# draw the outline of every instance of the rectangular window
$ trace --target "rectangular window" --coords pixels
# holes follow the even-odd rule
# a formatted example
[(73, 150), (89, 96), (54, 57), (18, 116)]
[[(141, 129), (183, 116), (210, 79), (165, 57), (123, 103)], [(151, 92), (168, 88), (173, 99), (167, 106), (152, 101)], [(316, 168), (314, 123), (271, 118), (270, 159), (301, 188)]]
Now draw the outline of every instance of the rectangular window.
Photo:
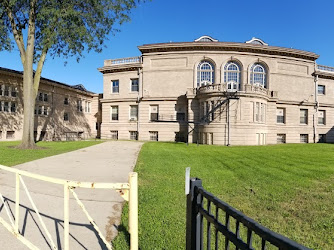
[(150, 105), (150, 120), (153, 121), (158, 121), (159, 117), (158, 112), (159, 114), (159, 106), (157, 105)]
[(300, 134), (300, 143), (308, 143), (308, 134)]
[(211, 121), (214, 121), (215, 117), (214, 111), (215, 103), (214, 101), (211, 101)]
[(285, 122), (285, 109), (283, 108), (277, 108), (276, 112), (277, 118), (277, 123), (284, 124)]
[(110, 131), (111, 133), (111, 139), (116, 140), (118, 140), (118, 131)]
[(17, 97), (17, 88), (16, 87), (12, 87), (11, 92), (11, 96), (13, 97)]
[(318, 94), (321, 95), (325, 95), (325, 86), (323, 85), (318, 85)]
[(324, 110), (319, 110), (318, 113), (318, 124), (321, 125), (325, 125), (326, 119), (325, 120), (326, 116), (326, 115)]
[(83, 112), (81, 111), (83, 111), (82, 104), (82, 100), (78, 99), (80, 100), (77, 100), (77, 111)]
[(130, 140), (138, 140), (138, 132), (136, 131), (129, 131), (130, 135)]
[(42, 111), (43, 107), (41, 106), (39, 106), (38, 109), (38, 115), (42, 115)]
[(38, 98), (39, 101), (43, 101), (43, 93), (39, 93)]
[(318, 143), (326, 143), (326, 134), (319, 134), (318, 141)]
[(4, 85), (0, 85), (0, 96), (3, 96), (4, 90)]
[(277, 134), (277, 144), (281, 144), (286, 143), (286, 134)]
[(9, 86), (6, 86), (5, 84), (4, 91), (4, 96), (9, 96)]
[[(2, 139), (2, 131), (0, 131), (0, 139)], [(0, 85), (0, 87), (1, 87), (1, 86)]]
[(158, 141), (158, 131), (149, 131), (150, 139), (152, 141)]
[(112, 83), (112, 89), (111, 87), (112, 93), (119, 93), (119, 80), (113, 80)]
[(111, 121), (117, 121), (119, 118), (119, 110), (118, 106), (112, 106), (111, 109)]
[(88, 103), (89, 102), (85, 101), (85, 111), (87, 114), (88, 110)]
[(136, 121), (138, 118), (138, 106), (136, 105), (131, 105), (130, 108), (130, 121)]
[(64, 121), (69, 121), (69, 114), (68, 113), (64, 113)]
[(15, 113), (16, 111), (16, 103), (15, 102), (11, 102), (11, 112)]
[(259, 120), (260, 112), (260, 104), (261, 103), (257, 102), (255, 104), (255, 113), (254, 111), (255, 117), (255, 121), (258, 122), (259, 122), (260, 118)]
[(306, 109), (300, 109), (300, 124), (308, 124), (308, 110)]
[(15, 136), (15, 131), (7, 131), (6, 138), (7, 139), (14, 139), (15, 138), (14, 134)]
[(139, 79), (131, 79), (131, 91), (134, 92), (138, 92), (139, 90)]
[(65, 97), (64, 100), (64, 105), (69, 105), (69, 101), (68, 97)]
[(4, 109), (3, 107), (4, 112), (9, 112), (9, 103), (8, 102), (4, 102)]
[(4, 103), (0, 101), (0, 112), (4, 110), (3, 109)]
[(88, 113), (92, 112), (91, 111), (91, 102), (88, 102)]
[(47, 116), (48, 114), (48, 107), (44, 106), (43, 107), (43, 115)]
[(48, 102), (48, 94), (44, 93), (43, 96), (44, 96), (43, 100), (44, 102)]

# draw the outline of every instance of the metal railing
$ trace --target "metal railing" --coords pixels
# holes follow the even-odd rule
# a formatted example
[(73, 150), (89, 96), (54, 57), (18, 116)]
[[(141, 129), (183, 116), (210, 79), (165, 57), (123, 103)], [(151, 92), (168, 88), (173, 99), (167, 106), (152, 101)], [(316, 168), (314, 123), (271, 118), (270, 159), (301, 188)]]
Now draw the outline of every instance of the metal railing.
[[(212, 194), (205, 190), (202, 186), (202, 180), (195, 178), (190, 180), (189, 192), (187, 196), (187, 217), (186, 250), (199, 250), (204, 249), (205, 244), (207, 249), (228, 249), (233, 246), (236, 249), (255, 249), (253, 248), (265, 249), (270, 246), (279, 249), (298, 249), (303, 250), (307, 248), (281, 235), (276, 233), (261, 225), (226, 203), (220, 200)], [(205, 228), (203, 220), (207, 221)], [(257, 240), (254, 245), (255, 236)], [(213, 241), (210, 237), (213, 236)]]
[(0, 193), (0, 197), (10, 222), (10, 224), (0, 216), (0, 223), (30, 249), (38, 249), (34, 244), (24, 237), (19, 228), (20, 214), (20, 184), (23, 187), (48, 239), (52, 249), (57, 249), (55, 242), (46, 226), (38, 209), (30, 194), (30, 193), (22, 177), (28, 177), (33, 179), (55, 184), (62, 185), (64, 192), (64, 249), (69, 250), (69, 238), (70, 234), (69, 225), (69, 198), (71, 193), (78, 204), (96, 231), (100, 238), (105, 244), (107, 249), (112, 249), (111, 242), (108, 242), (93, 219), (90, 215), (74, 190), (74, 188), (109, 189), (117, 190), (125, 200), (129, 201), (129, 222), (130, 244), (130, 250), (138, 250), (138, 185), (137, 187), (138, 180), (137, 173), (134, 172), (129, 174), (129, 183), (105, 183), (83, 182), (73, 181), (50, 177), (40, 175), (21, 170), (0, 165), (0, 170), (13, 173), (16, 177), (15, 194), (15, 212), (13, 216), (10, 212), (10, 208), (6, 205), (4, 196)]
[(140, 57), (130, 57), (126, 58), (122, 58), (109, 60), (105, 60), (105, 66), (119, 65), (122, 64), (139, 63), (141, 62)]
[(334, 67), (327, 66), (323, 65), (317, 65), (317, 69), (324, 71), (331, 72), (333, 72), (334, 74)]

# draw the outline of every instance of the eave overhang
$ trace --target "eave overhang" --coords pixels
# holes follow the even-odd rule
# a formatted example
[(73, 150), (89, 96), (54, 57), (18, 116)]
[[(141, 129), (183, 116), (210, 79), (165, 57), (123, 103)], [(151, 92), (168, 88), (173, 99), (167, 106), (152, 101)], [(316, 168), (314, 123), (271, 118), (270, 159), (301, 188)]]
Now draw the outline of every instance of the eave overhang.
[(329, 72), (318, 70), (313, 73), (313, 75), (315, 75), (316, 77), (316, 75), (321, 78), (328, 79), (333, 79), (334, 81), (334, 72)]
[(147, 53), (165, 52), (190, 51), (227, 51), (244, 52), (258, 54), (277, 55), (298, 58), (314, 61), (320, 57), (316, 53), (300, 50), (280, 47), (259, 45), (255, 44), (247, 43), (221, 42), (181, 42), (179, 43), (166, 43), (150, 44), (139, 46), (137, 48), (141, 51), (143, 55)]
[(107, 73), (111, 73), (127, 71), (136, 71), (140, 68), (142, 68), (142, 64), (140, 63), (133, 63), (131, 64), (122, 64), (118, 65), (106, 66), (99, 68), (98, 67), (98, 71), (99, 71), (104, 74)]

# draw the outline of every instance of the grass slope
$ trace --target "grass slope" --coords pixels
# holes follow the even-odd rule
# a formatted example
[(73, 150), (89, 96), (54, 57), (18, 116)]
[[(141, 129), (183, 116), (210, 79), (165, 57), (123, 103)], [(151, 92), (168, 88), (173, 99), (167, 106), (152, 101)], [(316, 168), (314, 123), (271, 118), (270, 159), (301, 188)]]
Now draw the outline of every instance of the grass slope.
[(28, 150), (24, 150), (16, 149), (15, 146), (19, 145), (20, 141), (16, 141), (12, 142), (0, 142), (0, 164), (7, 166), (12, 166), (26, 162), (46, 157), (63, 153), (98, 144), (101, 141), (84, 141), (62, 142), (38, 142), (36, 146), (43, 147), (40, 149)]
[[(237, 147), (201, 146), (169, 143), (147, 143), (142, 147), (135, 171), (139, 172), (139, 240), (141, 249), (185, 249), (185, 222), (186, 198), (184, 194), (184, 175), (186, 167), (191, 167), (191, 176), (202, 178), (204, 188), (211, 192), (252, 218), (274, 231), (284, 235), (308, 247), (318, 249), (332, 249), (334, 241), (334, 144), (296, 144), (265, 146), (243, 146)], [(127, 206), (124, 208), (120, 233), (114, 243), (116, 249), (128, 249), (127, 220)]]

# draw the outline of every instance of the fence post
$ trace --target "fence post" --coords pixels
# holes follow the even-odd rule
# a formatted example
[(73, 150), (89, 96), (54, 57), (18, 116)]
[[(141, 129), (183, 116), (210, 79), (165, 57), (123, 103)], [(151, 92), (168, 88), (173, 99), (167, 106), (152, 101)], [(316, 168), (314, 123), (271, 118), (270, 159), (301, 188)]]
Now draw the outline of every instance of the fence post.
[(200, 216), (198, 212), (197, 205), (200, 201), (200, 197), (197, 194), (197, 188), (202, 187), (202, 180), (197, 178), (191, 178), (189, 183), (190, 187), (189, 189), (190, 191), (188, 195), (187, 195), (186, 228), (186, 250), (196, 250), (200, 249)]
[(68, 184), (65, 184), (64, 187), (64, 248), (65, 250), (69, 250), (69, 188)]
[(129, 182), (130, 186), (129, 197), (129, 222), (130, 242), (130, 249), (133, 250), (138, 250), (138, 174), (135, 172), (133, 172), (129, 174)]

